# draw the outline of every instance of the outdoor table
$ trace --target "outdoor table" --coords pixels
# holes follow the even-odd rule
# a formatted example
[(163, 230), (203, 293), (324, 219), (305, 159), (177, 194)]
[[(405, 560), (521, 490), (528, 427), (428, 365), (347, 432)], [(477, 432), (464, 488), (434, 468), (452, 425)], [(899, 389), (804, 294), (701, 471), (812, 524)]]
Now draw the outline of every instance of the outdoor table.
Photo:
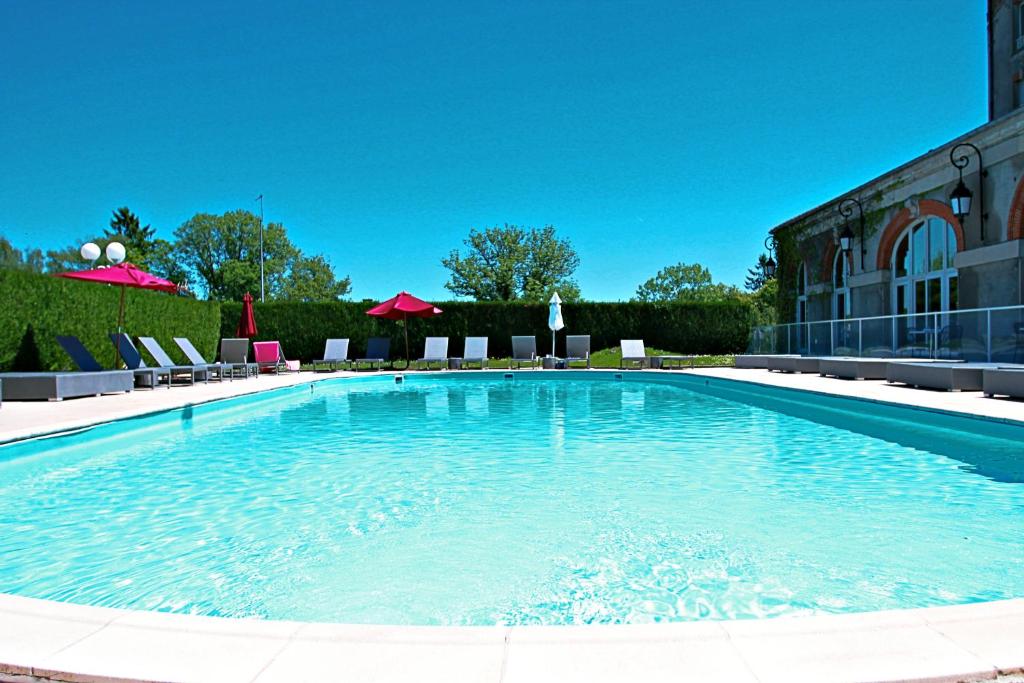
[(566, 369), (566, 361), (561, 358), (550, 356), (546, 356), (542, 358), (542, 369)]

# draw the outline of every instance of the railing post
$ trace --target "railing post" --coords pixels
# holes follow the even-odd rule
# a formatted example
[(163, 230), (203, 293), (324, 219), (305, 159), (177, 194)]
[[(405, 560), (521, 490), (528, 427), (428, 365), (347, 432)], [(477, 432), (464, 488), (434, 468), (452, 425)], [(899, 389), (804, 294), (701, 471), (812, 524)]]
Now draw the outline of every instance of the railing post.
[(863, 356), (863, 318), (858, 321), (858, 356), (861, 357)]
[(931, 359), (937, 359), (939, 328), (939, 315), (937, 312), (933, 314), (933, 323), (932, 327), (933, 331), (932, 340), (932, 352)]
[(986, 312), (986, 362), (992, 362), (992, 312), (990, 308)]

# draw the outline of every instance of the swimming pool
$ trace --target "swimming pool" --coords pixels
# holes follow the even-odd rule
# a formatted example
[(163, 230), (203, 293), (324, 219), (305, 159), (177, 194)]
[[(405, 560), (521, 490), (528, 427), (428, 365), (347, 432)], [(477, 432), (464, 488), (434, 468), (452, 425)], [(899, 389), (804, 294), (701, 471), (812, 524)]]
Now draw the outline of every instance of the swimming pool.
[(479, 374), (338, 380), (102, 427), (76, 435), (0, 448), (0, 591), (78, 603), (237, 617), (378, 623), (448, 624), (629, 623), (871, 610), (969, 602), (1024, 595), (1022, 428), (806, 395), (680, 377), (660, 378), (609, 373)]

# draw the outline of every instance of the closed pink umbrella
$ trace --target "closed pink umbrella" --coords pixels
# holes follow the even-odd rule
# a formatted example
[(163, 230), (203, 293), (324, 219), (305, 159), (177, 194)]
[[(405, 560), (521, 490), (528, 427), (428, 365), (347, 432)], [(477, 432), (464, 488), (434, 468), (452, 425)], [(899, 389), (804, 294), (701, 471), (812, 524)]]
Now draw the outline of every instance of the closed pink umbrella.
[(407, 367), (408, 369), (411, 357), (409, 350), (408, 329), (408, 317), (428, 318), (442, 313), (441, 309), (406, 292), (402, 291), (394, 297), (370, 309), (366, 313), (371, 316), (404, 321)]
[(253, 298), (251, 294), (247, 292), (243, 297), (243, 305), (239, 322), (236, 328), (236, 337), (253, 338), (258, 332), (254, 318), (253, 305)]

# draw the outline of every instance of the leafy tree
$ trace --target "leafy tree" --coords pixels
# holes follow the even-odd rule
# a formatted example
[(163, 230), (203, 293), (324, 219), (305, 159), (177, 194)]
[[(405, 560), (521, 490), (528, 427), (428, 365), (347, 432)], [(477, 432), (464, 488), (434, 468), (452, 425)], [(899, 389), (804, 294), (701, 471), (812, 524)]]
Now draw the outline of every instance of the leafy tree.
[(41, 250), (27, 248), (23, 250), (15, 248), (9, 240), (0, 235), (0, 268), (42, 272), (44, 264), (43, 254)]
[(745, 280), (745, 288), (751, 292), (755, 292), (761, 289), (766, 283), (770, 279), (767, 274), (767, 266), (768, 256), (763, 253), (759, 255), (758, 261), (755, 267), (748, 269), (748, 274)]
[(580, 298), (579, 286), (571, 277), (579, 265), (579, 258), (569, 240), (557, 238), (554, 226), (549, 226), (539, 229), (506, 224), (479, 231), (473, 228), (464, 243), (468, 249), (465, 255), (454, 249), (441, 262), (450, 272), (450, 279), (444, 286), (456, 295), (471, 297), (479, 301), (546, 301), (556, 289), (564, 301), (574, 301)]
[(291, 263), (290, 271), (283, 285), (280, 298), (286, 300), (310, 302), (315, 301), (328, 301), (342, 299), (350, 290), (351, 282), (349, 277), (337, 279), (328, 259), (320, 254), (311, 257), (299, 256)]
[(741, 294), (736, 287), (719, 283), (713, 283), (710, 271), (699, 264), (687, 264), (681, 262), (658, 271), (656, 276), (642, 283), (638, 288), (634, 300), (645, 302), (689, 301), (714, 301), (737, 297)]
[(773, 278), (766, 281), (764, 285), (755, 292), (746, 296), (750, 297), (749, 299), (755, 308), (755, 324), (760, 325), (767, 325), (776, 324), (778, 320), (777, 310), (778, 282)]
[[(221, 215), (196, 214), (175, 231), (176, 242), (173, 253), (210, 299), (240, 300), (246, 291), (258, 296), (260, 285), (259, 218), (250, 212), (238, 209)], [(340, 298), (350, 290), (351, 283), (348, 277), (337, 279), (328, 260), (320, 255), (306, 257), (288, 239), (284, 226), (279, 223), (266, 223), (263, 230), (266, 295), (268, 299), (328, 300)]]

